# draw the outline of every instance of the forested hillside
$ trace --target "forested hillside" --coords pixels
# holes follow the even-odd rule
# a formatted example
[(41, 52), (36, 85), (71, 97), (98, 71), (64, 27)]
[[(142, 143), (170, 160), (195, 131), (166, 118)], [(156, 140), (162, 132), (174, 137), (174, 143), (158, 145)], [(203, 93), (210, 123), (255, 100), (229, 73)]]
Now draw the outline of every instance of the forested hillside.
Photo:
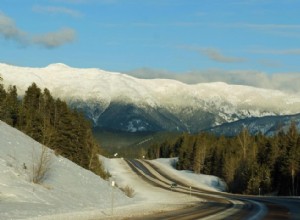
[(42, 91), (33, 83), (27, 90), (23, 98), (19, 99), (16, 86), (11, 86), (6, 90), (0, 81), (0, 120), (1, 120), (18, 129), (44, 145), (54, 150), (57, 154), (65, 157), (76, 163), (84, 168), (88, 169), (101, 176), (105, 177), (107, 173), (103, 172), (101, 164), (98, 159), (97, 154), (100, 153), (100, 148), (92, 136), (91, 126), (80, 113), (75, 110), (70, 109), (65, 102), (59, 99), (54, 99), (47, 88)]
[(287, 133), (280, 132), (274, 136), (268, 137), (261, 134), (251, 136), (247, 130), (243, 129), (241, 133), (234, 137), (218, 137), (207, 133), (203, 133), (196, 135), (185, 134), (176, 140), (170, 141), (166, 141), (161, 144), (153, 146), (148, 149), (148, 158), (171, 157), (180, 157), (176, 167), (180, 169), (192, 170), (196, 173), (200, 173), (214, 175), (221, 177), (227, 182), (230, 192), (236, 193), (255, 194), (253, 195), (274, 193), (280, 195), (300, 195), (300, 136), (294, 123), (292, 123)]

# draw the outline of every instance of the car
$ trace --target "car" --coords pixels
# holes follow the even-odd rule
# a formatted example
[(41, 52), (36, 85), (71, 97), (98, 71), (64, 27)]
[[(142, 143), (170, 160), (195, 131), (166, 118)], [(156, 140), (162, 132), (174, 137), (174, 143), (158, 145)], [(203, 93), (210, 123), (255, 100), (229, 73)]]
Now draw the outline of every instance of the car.
[(177, 183), (173, 182), (172, 182), (170, 186), (170, 188), (174, 188), (177, 187)]

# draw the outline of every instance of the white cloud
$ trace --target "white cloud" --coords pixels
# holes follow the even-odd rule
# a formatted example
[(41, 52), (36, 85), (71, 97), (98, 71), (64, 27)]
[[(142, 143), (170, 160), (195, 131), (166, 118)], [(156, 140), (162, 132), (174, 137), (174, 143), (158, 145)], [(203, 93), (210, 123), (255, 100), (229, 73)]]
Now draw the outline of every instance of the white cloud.
[(244, 85), (257, 87), (262, 88), (279, 90), (292, 93), (300, 93), (300, 73), (282, 73), (268, 74), (264, 72), (252, 70), (233, 70), (229, 71), (220, 69), (215, 69), (194, 71), (183, 73), (175, 73), (169, 72), (162, 70), (158, 70), (143, 68), (145, 69), (139, 69), (126, 73), (139, 78), (145, 78), (149, 79), (156, 78), (175, 79), (188, 84), (193, 84), (211, 82), (225, 82), (229, 84)]
[(63, 7), (50, 6), (46, 6), (36, 5), (34, 6), (33, 6), (32, 10), (39, 13), (44, 13), (57, 14), (61, 14), (68, 15), (74, 17), (81, 17), (82, 15), (83, 14), (78, 11)]
[(49, 48), (53, 48), (58, 47), (67, 43), (74, 41), (75, 37), (75, 32), (74, 30), (69, 28), (65, 28), (58, 31), (45, 34), (38, 36), (33, 37), (32, 41), (36, 44), (39, 44), (45, 47)]
[(237, 57), (227, 56), (223, 55), (218, 49), (214, 48), (203, 48), (196, 46), (188, 46), (184, 45), (182, 46), (178, 46), (178, 48), (187, 50), (194, 51), (198, 52), (205, 56), (211, 60), (218, 62), (227, 63), (236, 63), (245, 62), (248, 60), (246, 59), (241, 57)]
[(27, 40), (27, 34), (16, 27), (15, 23), (11, 18), (0, 12), (0, 35), (7, 39), (11, 39), (17, 41), (21, 43), (25, 43)]
[(281, 55), (300, 55), (300, 48), (294, 48), (296, 49), (291, 49), (275, 50), (252, 50), (249, 52), (260, 54), (264, 54)]
[(66, 28), (58, 31), (44, 34), (40, 35), (31, 35), (27, 32), (23, 31), (16, 26), (14, 21), (11, 18), (0, 12), (0, 36), (2, 36), (6, 39), (15, 41), (24, 46), (35, 45), (40, 45), (47, 48), (53, 48), (58, 47), (71, 42), (75, 40), (75, 35), (76, 35), (74, 30), (70, 28)]
[(262, 60), (258, 60), (258, 63), (263, 66), (274, 68), (278, 68), (283, 66), (283, 64), (279, 61), (272, 60), (268, 59), (260, 59)]
[(247, 29), (261, 32), (269, 34), (281, 36), (286, 37), (299, 37), (300, 35), (300, 25), (298, 24), (279, 24), (273, 23), (266, 24), (268, 23), (263, 24), (247, 23), (212, 23), (207, 25), (211, 26), (209, 27), (222, 28), (228, 28), (243, 29)]
[(226, 56), (220, 53), (217, 49), (211, 48), (202, 48), (204, 49), (199, 49), (200, 52), (207, 57), (212, 60), (219, 62), (228, 63), (243, 62), (247, 61), (243, 58), (238, 57), (234, 57)]

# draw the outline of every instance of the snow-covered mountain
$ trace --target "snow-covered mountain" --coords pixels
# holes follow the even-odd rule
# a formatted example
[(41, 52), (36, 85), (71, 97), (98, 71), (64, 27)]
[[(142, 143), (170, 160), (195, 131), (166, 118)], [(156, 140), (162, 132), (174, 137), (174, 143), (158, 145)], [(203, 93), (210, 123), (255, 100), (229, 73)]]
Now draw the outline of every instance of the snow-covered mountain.
[(206, 130), (213, 133), (217, 135), (234, 136), (239, 134), (243, 128), (246, 128), (250, 133), (254, 135), (259, 133), (270, 136), (274, 135), (280, 131), (287, 132), (290, 126), (293, 121), (300, 132), (300, 113), (295, 115), (272, 116), (266, 116), (258, 118), (257, 117), (242, 119), (238, 121), (229, 123), (225, 123), (219, 126)]
[(73, 68), (59, 63), (50, 65), (44, 68), (38, 68), (18, 67), (0, 63), (0, 74), (4, 80), (5, 85), (16, 85), (21, 96), (34, 81), (41, 88), (48, 88), (55, 97), (59, 97), (65, 100), (72, 106), (85, 112), (86, 116), (92, 120), (95, 126), (107, 129), (129, 131), (157, 131), (161, 130), (194, 132), (226, 122), (230, 122), (249, 117), (258, 117), (270, 115), (276, 115), (295, 114), (300, 112), (300, 95), (293, 95), (279, 91), (255, 88), (247, 86), (231, 85), (219, 82), (190, 85), (173, 80), (159, 79), (139, 79), (124, 74), (105, 71), (91, 68), (85, 69)]

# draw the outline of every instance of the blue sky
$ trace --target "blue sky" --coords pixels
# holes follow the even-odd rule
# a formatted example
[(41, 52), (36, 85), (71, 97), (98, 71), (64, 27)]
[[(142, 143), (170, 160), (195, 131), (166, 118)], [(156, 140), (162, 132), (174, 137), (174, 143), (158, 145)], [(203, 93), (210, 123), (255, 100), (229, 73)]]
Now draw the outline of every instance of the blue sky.
[(148, 74), (154, 70), (166, 71), (172, 73), (211, 72), (219, 70), (219, 75), (230, 71), (253, 72), (261, 72), (268, 75), (281, 73), (290, 74), (299, 73), (300, 65), (300, 1), (296, 0), (38, 0), (1, 0), (0, 11), (0, 62), (23, 66), (42, 67), (52, 63), (60, 62), (75, 67), (94, 67), (110, 71), (134, 72), (138, 69), (149, 70)]

